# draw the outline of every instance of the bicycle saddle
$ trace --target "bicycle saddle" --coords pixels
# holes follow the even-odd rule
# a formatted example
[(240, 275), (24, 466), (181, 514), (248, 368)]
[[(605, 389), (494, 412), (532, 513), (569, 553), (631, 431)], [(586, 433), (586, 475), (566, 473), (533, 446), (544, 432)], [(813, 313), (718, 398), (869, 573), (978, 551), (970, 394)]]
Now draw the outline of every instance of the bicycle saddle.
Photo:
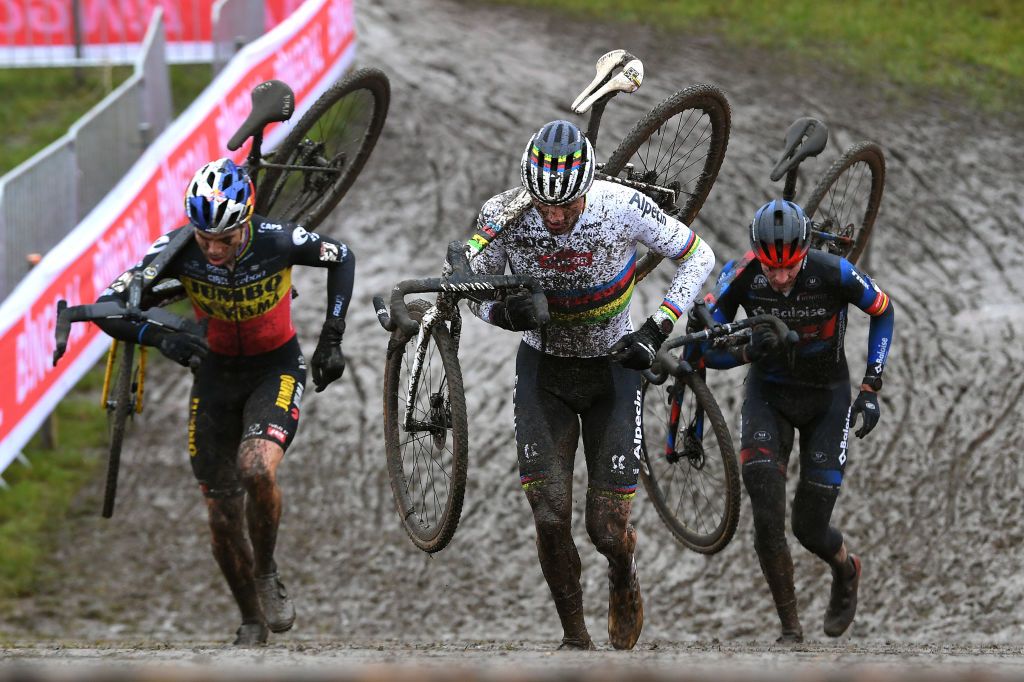
[(822, 121), (809, 117), (803, 117), (795, 121), (788, 129), (786, 135), (786, 145), (782, 155), (772, 170), (770, 175), (771, 181), (777, 181), (789, 171), (795, 168), (806, 158), (818, 155), (825, 147), (828, 137), (828, 128)]
[[(573, 103), (571, 109), (578, 114), (582, 114), (589, 110), (592, 105), (601, 98), (615, 91), (631, 93), (639, 88), (643, 79), (644, 71), (642, 62), (633, 55), (624, 50), (620, 49), (611, 51), (601, 56), (596, 63), (596, 75), (592, 82), (583, 90)], [(622, 71), (612, 76), (613, 71), (621, 67)]]
[(295, 100), (293, 91), (287, 84), (279, 80), (269, 80), (254, 87), (251, 93), (252, 107), (250, 113), (238, 130), (227, 143), (227, 148), (231, 151), (235, 151), (249, 138), (261, 133), (264, 127), (270, 123), (287, 121), (292, 116), (295, 106)]

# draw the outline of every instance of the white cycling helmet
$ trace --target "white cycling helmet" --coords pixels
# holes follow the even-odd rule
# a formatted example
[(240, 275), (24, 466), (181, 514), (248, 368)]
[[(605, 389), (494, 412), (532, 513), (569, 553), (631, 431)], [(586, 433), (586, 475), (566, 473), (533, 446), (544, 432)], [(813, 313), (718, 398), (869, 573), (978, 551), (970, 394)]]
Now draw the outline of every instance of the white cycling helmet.
[(568, 204), (582, 196), (589, 190), (594, 180), (596, 164), (592, 144), (577, 126), (568, 121), (556, 120), (545, 125), (532, 137), (523, 154), (521, 165), (521, 174), (523, 185), (536, 200), (545, 204), (556, 205)]

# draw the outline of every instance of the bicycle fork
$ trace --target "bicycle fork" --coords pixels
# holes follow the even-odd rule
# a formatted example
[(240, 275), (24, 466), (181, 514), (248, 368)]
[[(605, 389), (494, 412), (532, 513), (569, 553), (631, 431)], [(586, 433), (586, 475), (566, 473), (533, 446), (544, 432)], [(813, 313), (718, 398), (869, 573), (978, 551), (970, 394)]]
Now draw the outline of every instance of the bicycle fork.
[(439, 315), (439, 310), (437, 306), (431, 306), (424, 314), (420, 322), (416, 343), (416, 352), (409, 372), (407, 398), (403, 420), (403, 427), (406, 432), (418, 431), (422, 425), (414, 422), (413, 411), (419, 383), (423, 368), (423, 363), (426, 356), (427, 346), (432, 328), (437, 322)]
[(668, 429), (664, 450), (664, 454), (669, 463), (674, 463), (685, 457), (696, 464), (698, 459), (702, 459), (703, 451), (702, 445), (704, 433), (704, 411), (698, 402), (695, 406), (693, 416), (683, 434), (682, 450), (677, 450), (677, 435), (682, 415), (682, 404), (686, 386), (681, 382), (677, 382), (671, 389), (671, 405)]

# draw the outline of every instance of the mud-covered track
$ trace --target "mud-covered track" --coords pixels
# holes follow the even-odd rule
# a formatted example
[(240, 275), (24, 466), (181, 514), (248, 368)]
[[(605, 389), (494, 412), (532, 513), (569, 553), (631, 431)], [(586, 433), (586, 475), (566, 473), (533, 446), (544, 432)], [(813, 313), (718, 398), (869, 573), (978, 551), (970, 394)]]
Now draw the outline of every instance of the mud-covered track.
[[(864, 561), (861, 603), (850, 641), (1007, 643), (1022, 640), (1019, 604), (1024, 601), (1021, 425), (1024, 421), (1021, 336), (1024, 326), (1024, 137), (1021, 126), (993, 121), (953, 105), (897, 100), (891, 87), (841, 78), (822, 65), (803, 67), (699, 37), (667, 37), (646, 29), (556, 21), (535, 12), (446, 0), (378, 0), (357, 5), (360, 62), (387, 70), (394, 90), (387, 127), (366, 169), (325, 228), (351, 245), (358, 257), (357, 286), (344, 346), (349, 362), (344, 380), (320, 395), (307, 392), (300, 432), (279, 474), (286, 496), (278, 562), (300, 613), (294, 634), (275, 638), (406, 638), (422, 642), (475, 638), (556, 641), (560, 630), (536, 559), (532, 519), (518, 485), (511, 419), (511, 392), (516, 336), (467, 319), (461, 354), (470, 418), (470, 472), (462, 524), (450, 548), (431, 558), (412, 547), (394, 517), (383, 452), (380, 389), (386, 340), (369, 302), (403, 276), (436, 274), (448, 239), (461, 236), (483, 200), (517, 181), (519, 155), (528, 136), (547, 119), (571, 116), (566, 105), (591, 78), (594, 59), (609, 49), (624, 47), (643, 58), (647, 77), (640, 92), (609, 107), (598, 153), (607, 154), (634, 119), (675, 89), (704, 80), (723, 87), (733, 106), (733, 129), (726, 161), (696, 229), (716, 250), (720, 264), (745, 250), (744, 228), (756, 206), (782, 190), (766, 178), (789, 122), (805, 114), (825, 119), (833, 132), (826, 152), (802, 173), (799, 199), (806, 198), (817, 175), (851, 143), (870, 137), (886, 150), (889, 174), (867, 269), (895, 301), (897, 330), (882, 401), (882, 423), (866, 441), (853, 441), (844, 489), (834, 517)], [(0, 631), (8, 636), (84, 640), (227, 640), (238, 622), (209, 552), (204, 507), (189, 470), (185, 448), (187, 376), (174, 366), (158, 364), (146, 410), (129, 436), (117, 513), (112, 523), (99, 519), (98, 484), (77, 501), (39, 595), (5, 605)], [(740, 530), (728, 549), (708, 559), (677, 547), (642, 493), (635, 507), (640, 536), (638, 559), (648, 612), (643, 640), (769, 640), (777, 628), (773, 609), (751, 547), (749, 507), (744, 499)], [(805, 632), (818, 641), (829, 586), (825, 568), (792, 542)], [(606, 567), (589, 545), (578, 514), (588, 622), (595, 637), (604, 639)], [(311, 352), (322, 317), (323, 272), (299, 271), (296, 321), (305, 349)], [(854, 379), (860, 378), (866, 346), (866, 317), (852, 310), (847, 347)], [(641, 286), (634, 301), (635, 321), (653, 311), (668, 275), (659, 271)], [(742, 371), (712, 378), (734, 430)], [(585, 478), (579, 465), (576, 506), (580, 511)]]

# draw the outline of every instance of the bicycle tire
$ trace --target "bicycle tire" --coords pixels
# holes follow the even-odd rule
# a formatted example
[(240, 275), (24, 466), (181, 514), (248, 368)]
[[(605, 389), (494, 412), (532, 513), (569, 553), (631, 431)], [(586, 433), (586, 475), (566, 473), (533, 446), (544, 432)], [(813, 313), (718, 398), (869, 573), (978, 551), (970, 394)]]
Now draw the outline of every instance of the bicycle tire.
[[(686, 199), (681, 205), (662, 207), (687, 225), (692, 225), (710, 192), (724, 160), (731, 128), (731, 110), (727, 99), (720, 89), (710, 84), (697, 84), (678, 91), (656, 106), (637, 122), (610, 156), (603, 169), (607, 175), (618, 176), (631, 161), (635, 166), (633, 177), (649, 183), (676, 187)], [(655, 268), (662, 259), (660, 255), (649, 251), (637, 262), (636, 281), (640, 281)], [(665, 141), (670, 133), (675, 118), (675, 138), (666, 146)], [(702, 160), (699, 172), (692, 168)], [(699, 152), (703, 152), (703, 157), (691, 158)], [(685, 136), (679, 141), (680, 134), (685, 132)], [(677, 158), (677, 152), (685, 153)]]
[(122, 353), (118, 363), (118, 372), (115, 380), (112, 401), (108, 399), (107, 408), (110, 444), (107, 465), (102, 512), (102, 516), (108, 519), (112, 517), (115, 505), (121, 452), (128, 421), (134, 406), (132, 398), (135, 344), (121, 342)]
[[(641, 480), (659, 515), (679, 543), (700, 554), (714, 554), (726, 547), (733, 537), (737, 528), (740, 510), (740, 477), (732, 439), (725, 419), (709, 388), (698, 373), (693, 373), (660, 386), (643, 381), (644, 435), (641, 466)], [(706, 430), (699, 449), (691, 449), (692, 457), (680, 451), (679, 434), (670, 434), (668, 413), (671, 409), (668, 386), (683, 387), (694, 398), (693, 405), (688, 404), (689, 396), (683, 398), (680, 424), (684, 424), (700, 405), (712, 427), (714, 443), (708, 442)], [(660, 449), (652, 446), (668, 442), (671, 435), (673, 447), (671, 456), (661, 447), (662, 455), (654, 455)], [(708, 524), (704, 523), (705, 509), (711, 509), (717, 516)], [(707, 484), (715, 482), (715, 476), (719, 476), (717, 488), (709, 494)], [(660, 407), (666, 419), (651, 419)], [(681, 482), (678, 498), (674, 493), (677, 476)], [(708, 456), (706, 445), (712, 446), (713, 453)], [(716, 467), (705, 474), (708, 465)]]
[[(417, 395), (403, 397), (401, 391), (407, 391), (408, 371), (415, 358), (416, 337), (404, 338), (396, 331), (389, 344), (384, 376), (384, 411), (386, 455), (390, 482), (398, 514), (405, 530), (414, 544), (425, 552), (434, 553), (444, 549), (452, 539), (460, 519), (466, 485), (468, 454), (468, 427), (461, 371), (454, 343), (446, 326), (441, 322), (432, 328)], [(418, 436), (414, 433), (402, 442), (404, 407), (409, 403), (424, 406), (416, 408), (423, 422), (440, 427), (437, 433)], [(419, 298), (408, 305), (412, 319), (420, 320), (431, 304)], [(434, 371), (432, 349), (436, 349), (441, 361), (440, 375)], [(445, 499), (439, 500), (438, 485), (444, 481)], [(436, 402), (440, 396), (440, 414)]]
[(277, 164), (298, 165), (325, 165), (328, 169), (343, 168), (342, 172), (336, 173), (268, 168), (259, 179), (256, 212), (260, 215), (299, 223), (311, 230), (316, 228), (337, 205), (357, 178), (369, 157), (380, 135), (387, 115), (390, 99), (390, 84), (385, 72), (375, 68), (365, 68), (356, 71), (328, 88), (315, 102), (266, 160)]
[[(883, 194), (885, 177), (885, 163), (883, 150), (876, 144), (871, 142), (859, 142), (849, 147), (840, 158), (835, 161), (818, 182), (805, 205), (806, 214), (813, 219), (816, 213), (824, 216), (815, 221), (821, 230), (853, 238), (852, 246), (844, 248), (818, 238), (812, 239), (812, 247), (825, 249), (841, 256), (855, 264), (863, 253), (871, 236)], [(861, 206), (865, 207), (863, 213), (858, 212)], [(858, 214), (860, 223), (854, 222)]]

